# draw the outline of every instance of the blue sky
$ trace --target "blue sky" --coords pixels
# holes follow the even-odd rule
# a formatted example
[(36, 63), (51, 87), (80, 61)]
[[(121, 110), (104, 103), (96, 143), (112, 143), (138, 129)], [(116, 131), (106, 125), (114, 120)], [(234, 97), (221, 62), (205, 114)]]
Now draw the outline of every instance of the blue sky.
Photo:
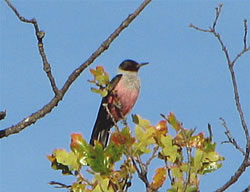
[[(110, 75), (114, 76), (121, 61), (125, 59), (133, 59), (139, 62), (149, 62), (151, 63), (140, 71), (142, 86), (141, 93), (137, 103), (132, 112), (150, 120), (154, 124), (161, 120), (160, 113), (174, 112), (179, 120), (183, 122), (186, 128), (196, 128), (198, 132), (207, 132), (207, 123), (212, 125), (214, 138), (220, 154), (226, 158), (223, 167), (217, 171), (201, 178), (201, 191), (213, 191), (226, 182), (239, 166), (243, 159), (242, 155), (229, 144), (221, 144), (226, 138), (219, 117), (224, 117), (233, 135), (243, 148), (245, 144), (245, 140), (234, 102), (234, 97), (230, 77), (225, 58), (217, 41), (212, 35), (195, 31), (187, 26), (192, 23), (205, 29), (211, 25), (215, 14), (215, 8), (219, 2), (224, 3), (222, 13), (217, 28), (233, 58), (243, 47), (243, 19), (250, 21), (250, 5), (248, 1), (152, 1), (142, 13), (112, 44), (91, 66), (103, 65)], [(62, 176), (59, 171), (52, 170), (46, 156), (56, 148), (64, 148), (69, 149), (70, 135), (75, 132), (81, 132), (85, 139), (89, 140), (92, 129), (100, 103), (101, 97), (89, 91), (91, 86), (87, 80), (92, 78), (88, 70), (85, 70), (69, 89), (62, 102), (49, 114), (18, 134), (0, 140), (0, 185), (1, 191), (62, 191), (47, 184), (52, 180), (58, 181), (68, 184), (72, 182), (72, 176)], [(137, 8), (142, 1), (102, 1), (98, 0), (72, 1), (50, 1), (13, 1), (14, 5), (24, 17), (37, 19), (41, 30), (45, 31), (44, 45), (48, 59), (57, 84), (59, 88), (63, 85), (70, 73), (88, 58), (91, 54), (125, 18)], [(0, 64), (0, 110), (7, 110), (7, 118), (0, 122), (1, 129), (5, 128), (17, 123), (49, 102), (53, 95), (38, 52), (33, 26), (20, 22), (6, 4), (1, 0), (0, 5)], [(248, 124), (250, 113), (250, 74), (250, 53), (241, 58), (235, 67), (241, 102)], [(248, 170), (228, 191), (242, 191), (249, 183), (250, 174)], [(143, 182), (137, 180), (129, 191), (144, 190)], [(158, 165), (153, 163), (149, 170), (154, 170)]]

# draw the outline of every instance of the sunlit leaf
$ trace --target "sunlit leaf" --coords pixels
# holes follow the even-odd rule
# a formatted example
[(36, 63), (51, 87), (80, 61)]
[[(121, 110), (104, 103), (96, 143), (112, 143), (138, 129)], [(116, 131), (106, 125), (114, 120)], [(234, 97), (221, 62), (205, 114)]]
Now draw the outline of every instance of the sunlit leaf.
[(174, 163), (176, 159), (178, 154), (177, 149), (178, 151), (178, 147), (175, 145), (173, 145), (173, 141), (171, 136), (169, 135), (167, 136), (161, 136), (161, 143), (163, 144), (162, 153), (165, 156), (167, 156), (169, 161), (173, 163)]
[(137, 125), (135, 128), (135, 133), (137, 141), (134, 145), (135, 151), (139, 152), (140, 153), (149, 153), (151, 150), (147, 148), (149, 145), (155, 143), (154, 137), (153, 136), (155, 132), (155, 128), (153, 127), (151, 127), (145, 130), (140, 126)]
[(86, 189), (85, 191), (87, 184), (84, 184), (76, 182), (74, 183), (73, 184), (70, 188), (70, 191), (73, 192), (86, 192)]
[(174, 177), (178, 179), (178, 180), (182, 180), (183, 178), (183, 173), (179, 166), (172, 166), (171, 168), (171, 172), (173, 176)]
[(98, 184), (96, 186), (92, 191), (93, 192), (114, 192), (113, 188), (108, 186), (110, 185), (109, 184), (110, 180), (108, 178), (104, 178), (100, 175), (95, 175), (95, 180), (96, 180)]
[(95, 93), (99, 94), (103, 97), (107, 96), (108, 92), (106, 89), (98, 89), (91, 87), (91, 91)]
[(155, 172), (155, 174), (153, 178), (153, 180), (151, 184), (151, 187), (155, 190), (159, 189), (163, 184), (166, 178), (166, 168), (164, 167), (162, 168), (157, 168)]
[(204, 151), (203, 151), (199, 149), (197, 149), (195, 153), (194, 160), (194, 167), (195, 171), (201, 170), (200, 169), (202, 166), (202, 162)]
[(57, 170), (62, 170), (62, 173), (65, 174), (72, 174), (72, 171), (77, 171), (80, 167), (81, 166), (78, 162), (77, 156), (72, 152), (67, 152), (63, 149), (55, 149), (52, 154), (53, 155), (49, 155), (48, 158), (52, 163), (51, 165), (52, 167), (53, 168)]
[(132, 115), (133, 122), (139, 126), (145, 128), (145, 129), (151, 126), (151, 124), (149, 120), (145, 119), (144, 119), (139, 115)]
[(174, 113), (171, 112), (168, 116), (168, 121), (171, 126), (177, 131), (179, 131), (182, 127), (181, 123), (177, 120), (174, 114)]
[(117, 161), (121, 160), (122, 155), (125, 149), (125, 146), (123, 145), (115, 145), (114, 143), (110, 143), (105, 150), (104, 153), (105, 161), (106, 159), (107, 163), (109, 166), (110, 167)]
[(101, 174), (106, 174), (110, 172), (110, 165), (109, 165), (107, 160), (104, 155), (104, 152), (102, 144), (98, 142), (95, 142), (95, 145), (91, 151), (90, 152), (87, 161), (92, 170)]
[(222, 166), (222, 164), (217, 162), (213, 162), (211, 163), (210, 163), (204, 166), (204, 168), (202, 174), (210, 173), (217, 170), (218, 169)]
[(204, 143), (205, 141), (204, 134), (202, 133), (197, 134), (199, 135), (193, 136), (191, 137), (188, 143), (188, 145), (189, 147), (202, 148), (204, 147)]
[(162, 120), (156, 125), (157, 135), (164, 135), (168, 133), (167, 121), (166, 120)]

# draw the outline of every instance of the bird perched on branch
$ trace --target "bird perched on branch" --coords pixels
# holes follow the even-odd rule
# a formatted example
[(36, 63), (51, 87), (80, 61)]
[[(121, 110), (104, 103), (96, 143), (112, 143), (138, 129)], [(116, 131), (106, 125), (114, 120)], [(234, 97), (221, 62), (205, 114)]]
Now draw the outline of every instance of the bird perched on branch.
[(90, 144), (94, 146), (94, 141), (96, 140), (102, 143), (103, 147), (106, 147), (108, 142), (109, 134), (110, 129), (120, 120), (125, 118), (132, 109), (135, 104), (139, 94), (140, 90), (140, 80), (138, 76), (138, 72), (140, 68), (149, 63), (138, 63), (132, 60), (125, 60), (120, 64), (117, 75), (110, 82), (107, 96), (103, 97), (99, 110), (95, 124), (91, 135)]

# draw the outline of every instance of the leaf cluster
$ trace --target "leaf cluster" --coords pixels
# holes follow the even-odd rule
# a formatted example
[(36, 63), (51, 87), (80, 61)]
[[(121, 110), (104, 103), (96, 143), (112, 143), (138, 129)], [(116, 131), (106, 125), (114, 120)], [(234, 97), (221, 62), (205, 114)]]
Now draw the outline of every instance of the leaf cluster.
[[(170, 114), (154, 126), (148, 120), (144, 119), (138, 115), (133, 115), (133, 121), (135, 124), (135, 136), (132, 136), (130, 129), (127, 125), (120, 131), (112, 132), (109, 144), (105, 149), (97, 140), (94, 146), (88, 144), (80, 134), (72, 134), (70, 147), (72, 151), (68, 152), (63, 149), (55, 149), (52, 154), (47, 157), (51, 163), (52, 169), (61, 170), (63, 174), (70, 174), (76, 176), (76, 182), (70, 186), (70, 191), (125, 191), (131, 184), (131, 180), (134, 174), (143, 172), (147, 174), (147, 170), (152, 160), (156, 160), (160, 161), (162, 165), (156, 169), (155, 173), (151, 181), (147, 187), (151, 191), (157, 191), (166, 182), (170, 184), (169, 192), (190, 191), (199, 191), (200, 176), (214, 171), (221, 167), (221, 161), (225, 159), (219, 155), (215, 150), (217, 145), (211, 141), (210, 137), (206, 138), (203, 133), (194, 134), (194, 129), (185, 129), (182, 124), (178, 121), (173, 113)], [(88, 167), (87, 172), (94, 176), (92, 181), (87, 180), (80, 171), (84, 167)], [(148, 154), (149, 158), (146, 162), (142, 162), (142, 155)], [(177, 133), (173, 136), (169, 134), (169, 127)], [(118, 164), (120, 164), (120, 168), (116, 168)]]

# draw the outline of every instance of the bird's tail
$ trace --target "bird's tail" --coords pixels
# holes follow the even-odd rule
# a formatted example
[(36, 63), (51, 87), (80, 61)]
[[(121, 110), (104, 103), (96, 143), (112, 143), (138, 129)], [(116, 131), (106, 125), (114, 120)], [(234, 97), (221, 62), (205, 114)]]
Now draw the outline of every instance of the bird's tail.
[(94, 141), (96, 140), (100, 142), (101, 144), (102, 142), (103, 147), (106, 147), (108, 142), (109, 136), (109, 128), (108, 130), (106, 129), (99, 129), (98, 127), (94, 127), (94, 129), (91, 136), (90, 143), (90, 144), (94, 146)]
[(107, 146), (109, 138), (109, 132), (111, 128), (112, 128), (114, 124), (111, 118), (109, 118), (109, 116), (103, 106), (101, 106), (99, 111), (98, 116), (93, 129), (90, 141), (90, 144), (94, 146), (94, 141), (96, 140), (102, 143), (104, 149)]

